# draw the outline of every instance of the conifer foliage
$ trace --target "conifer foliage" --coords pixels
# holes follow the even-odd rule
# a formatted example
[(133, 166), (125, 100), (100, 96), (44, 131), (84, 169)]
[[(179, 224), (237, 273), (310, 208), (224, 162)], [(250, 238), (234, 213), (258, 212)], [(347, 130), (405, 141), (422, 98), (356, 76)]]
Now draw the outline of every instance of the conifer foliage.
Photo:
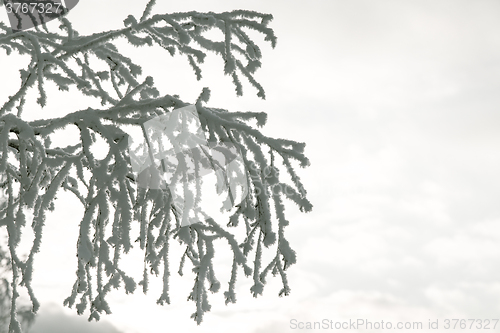
[[(6, 277), (11, 269), (10, 265), (10, 261), (7, 254), (4, 249), (0, 248), (0, 333), (8, 333), (11, 314), (10, 312), (12, 297), (12, 289), (7, 278)], [(23, 305), (17, 305), (17, 317), (22, 327), (27, 327), (31, 326), (34, 320), (34, 314), (29, 306)]]
[[(0, 46), (8, 55), (27, 54), (32, 58), (29, 67), (20, 70), (21, 85), (16, 93), (0, 104), (0, 173), (3, 179), (0, 184), (6, 199), (0, 206), (0, 227), (7, 229), (12, 291), (9, 332), (21, 333), (21, 327), (16, 316), (16, 302), (19, 288), (25, 288), (30, 296), (34, 314), (40, 308), (32, 286), (33, 262), (42, 242), (44, 226), (48, 212), (54, 210), (55, 195), (65, 190), (78, 198), (85, 209), (80, 221), (77, 248), (78, 264), (74, 286), (64, 304), (71, 307), (75, 304), (78, 315), (89, 309), (89, 320), (99, 320), (101, 313), (111, 313), (106, 297), (112, 288), (124, 287), (127, 293), (133, 293), (138, 284), (121, 268), (120, 257), (131, 249), (135, 240), (144, 254), (144, 275), (139, 284), (145, 293), (148, 289), (148, 279), (151, 274), (163, 276), (163, 292), (157, 300), (158, 304), (170, 303), (169, 286), (172, 259), (169, 255), (169, 242), (178, 241), (186, 249), (180, 260), (179, 275), (187, 258), (192, 262), (195, 279), (193, 289), (188, 298), (197, 305), (192, 317), (200, 325), (205, 312), (211, 310), (206, 291), (218, 292), (221, 286), (215, 275), (212, 261), (215, 255), (214, 240), (224, 239), (234, 254), (228, 289), (224, 293), (226, 304), (236, 302), (235, 287), (237, 271), (242, 268), (245, 275), (254, 281), (251, 291), (255, 297), (262, 293), (269, 272), (280, 276), (284, 285), (278, 296), (288, 295), (290, 291), (285, 271), (296, 262), (296, 254), (285, 237), (284, 229), (289, 223), (285, 216), (283, 198), (292, 199), (304, 213), (312, 209), (303, 186), (292, 165), (294, 159), (303, 167), (309, 166), (309, 161), (304, 154), (305, 143), (267, 137), (248, 123), (255, 119), (259, 127), (265, 124), (267, 115), (262, 112), (233, 112), (207, 106), (211, 91), (205, 87), (197, 100), (188, 102), (171, 95), (160, 96), (152, 77), (142, 77), (141, 67), (117, 48), (114, 42), (120, 38), (137, 47), (160, 46), (173, 56), (177, 53), (186, 57), (199, 81), (202, 75), (201, 66), (209, 50), (224, 59), (224, 73), (232, 78), (237, 96), (244, 94), (241, 78), (245, 77), (256, 90), (259, 97), (265, 99), (264, 89), (254, 78), (254, 74), (261, 65), (262, 52), (246, 32), (256, 30), (274, 47), (277, 40), (272, 29), (267, 26), (273, 15), (244, 10), (219, 13), (203, 13), (193, 12), (151, 15), (155, 0), (150, 0), (140, 19), (130, 15), (125, 19), (123, 28), (81, 36), (66, 17), (59, 18), (59, 31), (49, 31), (46, 24), (27, 31), (14, 32), (4, 24), (0, 25)], [(133, 173), (128, 148), (128, 135), (123, 126), (142, 126), (146, 121), (189, 105), (195, 105), (202, 127), (210, 142), (226, 142), (238, 148), (244, 161), (249, 193), (235, 208), (228, 222), (216, 221), (207, 215), (203, 221), (182, 227), (170, 193), (167, 189), (137, 187), (137, 176)], [(82, 94), (100, 99), (102, 109), (89, 108), (70, 112), (64, 116), (32, 121), (23, 120), (23, 108), (28, 90), (32, 88), (38, 91), (37, 103), (44, 108), (49, 97), (44, 84), (51, 80), (64, 92), (74, 84)], [(65, 127), (74, 127), (79, 131), (81, 142), (75, 145), (54, 146), (50, 137)], [(18, 245), (26, 228), (32, 228), (34, 239), (31, 249), (24, 261), (18, 252)], [(108, 148), (107, 157), (98, 160), (91, 149), (97, 135), (103, 138)], [(280, 180), (278, 162), (282, 162), (293, 183), (288, 184)], [(218, 28), (225, 38), (220, 41), (204, 37), (204, 33)], [(270, 262), (262, 263), (262, 253), (267, 250), (276, 252)], [(103, 62), (107, 69), (99, 71), (92, 68), (92, 59)], [(241, 228), (247, 237), (238, 242), (234, 231)], [(140, 227), (138, 236), (131, 231), (134, 224)], [(199, 183), (192, 195), (199, 198)], [(26, 213), (29, 209), (34, 218), (29, 222)]]

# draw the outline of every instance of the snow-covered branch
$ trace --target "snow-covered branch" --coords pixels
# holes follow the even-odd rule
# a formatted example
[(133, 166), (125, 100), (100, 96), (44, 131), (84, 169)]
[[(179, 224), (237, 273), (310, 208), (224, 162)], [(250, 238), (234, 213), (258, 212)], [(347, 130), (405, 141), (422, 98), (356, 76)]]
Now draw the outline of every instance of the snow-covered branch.
[[(258, 90), (258, 96), (265, 98), (264, 89), (253, 77), (262, 57), (262, 51), (243, 29), (258, 31), (275, 47), (277, 38), (267, 25), (272, 19), (271, 15), (241, 10), (222, 13), (203, 13), (194, 12), (150, 15), (154, 1), (150, 1), (140, 20), (130, 15), (124, 20), (125, 28), (81, 36), (66, 18), (60, 18), (63, 34), (38, 30), (13, 33), (1, 24), (0, 45), (9, 54), (16, 52), (32, 56), (28, 68), (20, 70), (22, 87), (0, 107), (0, 187), (6, 191), (8, 200), (0, 205), (0, 227), (5, 226), (8, 232), (13, 284), (11, 332), (19, 328), (15, 313), (17, 286), (24, 286), (30, 295), (34, 313), (39, 306), (31, 286), (34, 258), (40, 248), (47, 211), (54, 210), (54, 201), (61, 188), (77, 197), (85, 211), (80, 223), (77, 251), (78, 262), (75, 281), (71, 294), (63, 303), (71, 307), (75, 304), (79, 315), (89, 308), (91, 319), (99, 320), (101, 314), (111, 312), (106, 296), (112, 288), (119, 288), (122, 281), (127, 293), (134, 292), (138, 284), (121, 268), (120, 257), (129, 252), (135, 239), (144, 253), (144, 273), (139, 285), (147, 293), (149, 274), (159, 275), (163, 271), (163, 291), (158, 300), (159, 304), (169, 303), (169, 242), (175, 238), (186, 248), (178, 270), (181, 275), (187, 257), (193, 266), (195, 282), (189, 298), (196, 303), (196, 312), (191, 316), (200, 324), (205, 312), (210, 310), (205, 282), (211, 292), (218, 292), (220, 285), (213, 268), (214, 240), (225, 239), (234, 255), (228, 291), (224, 293), (227, 303), (236, 301), (235, 284), (238, 267), (242, 266), (245, 276), (253, 275), (254, 284), (251, 289), (255, 297), (263, 292), (267, 272), (280, 273), (283, 283), (281, 295), (290, 293), (285, 270), (297, 260), (284, 235), (284, 227), (289, 224), (284, 215), (283, 196), (296, 203), (302, 211), (309, 212), (312, 208), (302, 184), (291, 164), (292, 159), (298, 161), (303, 168), (310, 163), (304, 153), (304, 143), (268, 137), (248, 123), (255, 118), (259, 127), (264, 126), (267, 118), (264, 112), (233, 112), (206, 106), (211, 90), (204, 88), (198, 99), (190, 103), (170, 95), (160, 96), (152, 77), (141, 78), (141, 67), (120, 52), (113, 42), (119, 37), (136, 46), (159, 45), (173, 55), (176, 51), (186, 56), (197, 78), (201, 79), (201, 67), (208, 50), (219, 55), (225, 60), (224, 72), (232, 78), (238, 95), (242, 95), (241, 74)], [(225, 226), (205, 214), (198, 205), (200, 201), (200, 182), (196, 180), (194, 192), (184, 183), (184, 206), (177, 206), (173, 192), (167, 187), (154, 188), (139, 186), (138, 175), (133, 171), (128, 134), (123, 125), (142, 129), (153, 159), (152, 148), (144, 124), (153, 119), (164, 116), (189, 105), (193, 106), (211, 148), (216, 143), (224, 143), (236, 148), (242, 157), (243, 174), (248, 191)], [(23, 120), (22, 112), (27, 90), (36, 85), (39, 93), (38, 104), (43, 107), (50, 96), (45, 90), (46, 80), (51, 80), (64, 92), (73, 84), (84, 94), (101, 100), (102, 109), (89, 108), (70, 112), (64, 116), (30, 121)], [(179, 157), (180, 164), (195, 156), (194, 176), (198, 180), (204, 162), (216, 171), (224, 168), (204, 147)], [(26, 261), (19, 259), (17, 248), (26, 224), (25, 209), (31, 209), (34, 217), (31, 226), (36, 236)], [(72, 127), (80, 133), (80, 144), (55, 147), (49, 138), (66, 127)], [(293, 185), (280, 181), (275, 157), (280, 157), (292, 180)], [(108, 153), (104, 158), (97, 158), (91, 148), (96, 142), (96, 136), (102, 137)], [(262, 265), (262, 253), (276, 243), (276, 254), (269, 264)], [(210, 29), (219, 29), (225, 36), (223, 41), (210, 40), (202, 35)], [(190, 210), (205, 217), (203, 221), (186, 225)], [(244, 227), (246, 238), (240, 242), (231, 230)], [(171, 181), (188, 178), (187, 172), (176, 170)], [(94, 60), (106, 63), (108, 70), (95, 71)], [(254, 249), (255, 258), (253, 268), (246, 264)], [(139, 227), (139, 235), (132, 235), (132, 226), (136, 222)], [(228, 184), (228, 171), (217, 174)], [(229, 188), (228, 202), (233, 203), (233, 194)], [(163, 173), (169, 167), (162, 159)], [(18, 113), (11, 113), (17, 104)], [(156, 173), (154, 164), (149, 170)]]

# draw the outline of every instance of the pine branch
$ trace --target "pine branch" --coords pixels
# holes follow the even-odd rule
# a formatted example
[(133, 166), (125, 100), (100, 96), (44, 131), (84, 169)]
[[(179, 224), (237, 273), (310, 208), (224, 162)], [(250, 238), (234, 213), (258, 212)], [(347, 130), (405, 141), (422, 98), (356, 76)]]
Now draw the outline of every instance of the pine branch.
[[(112, 288), (120, 288), (122, 281), (126, 293), (133, 293), (138, 285), (122, 268), (121, 259), (133, 247), (135, 239), (144, 255), (143, 277), (139, 284), (147, 293), (150, 274), (159, 275), (163, 265), (163, 289), (157, 304), (169, 303), (169, 240), (176, 239), (187, 248), (180, 259), (179, 274), (183, 274), (186, 258), (192, 263), (195, 280), (189, 299), (195, 301), (196, 311), (191, 317), (199, 324), (210, 307), (205, 281), (213, 294), (221, 289), (213, 267), (214, 239), (224, 239), (234, 255), (228, 291), (224, 292), (226, 304), (236, 302), (235, 287), (238, 266), (255, 281), (250, 291), (256, 296), (263, 293), (267, 272), (280, 273), (284, 286), (280, 295), (289, 293), (285, 270), (297, 260), (285, 237), (284, 228), (288, 224), (281, 199), (283, 195), (307, 212), (312, 209), (301, 182), (291, 165), (290, 159), (298, 160), (303, 167), (310, 164), (303, 152), (305, 144), (266, 136), (247, 123), (255, 119), (259, 128), (267, 122), (264, 112), (235, 112), (206, 106), (211, 92), (205, 87), (195, 103), (189, 103), (174, 95), (160, 95), (152, 77), (142, 78), (142, 67), (119, 51), (114, 42), (120, 37), (138, 48), (159, 45), (173, 55), (176, 51), (186, 57), (198, 80), (202, 78), (202, 64), (209, 50), (225, 60), (224, 72), (232, 78), (238, 96), (243, 94), (242, 75), (256, 88), (260, 97), (265, 98), (264, 88), (254, 79), (254, 71), (261, 66), (262, 51), (243, 29), (258, 31), (275, 47), (277, 38), (267, 25), (272, 19), (271, 15), (242, 10), (222, 13), (200, 13), (194, 12), (150, 15), (156, 1), (150, 0), (138, 21), (132, 14), (124, 20), (124, 28), (81, 36), (66, 18), (61, 18), (61, 33), (40, 30), (11, 33), (1, 24), (0, 46), (9, 53), (30, 54), (32, 63), (21, 71), (21, 87), (0, 109), (0, 188), (7, 190), (8, 200), (0, 210), (0, 226), (8, 229), (13, 289), (10, 317), (12, 330), (20, 333), (20, 324), (16, 317), (17, 287), (25, 287), (30, 296), (35, 313), (39, 307), (31, 284), (34, 259), (40, 248), (47, 211), (53, 210), (55, 198), (61, 188), (75, 194), (85, 211), (80, 220), (77, 253), (76, 281), (64, 304), (71, 307), (75, 304), (78, 315), (89, 309), (89, 320), (99, 320), (102, 314), (112, 312), (106, 298)], [(173, 133), (161, 133), (183, 153), (175, 155), (179, 166), (173, 173), (171, 184), (183, 181), (183, 198), (167, 188), (140, 187), (139, 175), (132, 168), (132, 158), (126, 126), (141, 128), (152, 164), (148, 172), (157, 172), (153, 151), (156, 147), (144, 125), (148, 121), (174, 114), (176, 109), (191, 106), (204, 134), (208, 134), (208, 144), (183, 152)], [(27, 90), (36, 84), (39, 96), (37, 103), (43, 108), (50, 98), (45, 89), (47, 80), (51, 80), (64, 92), (74, 85), (82, 94), (100, 99), (102, 108), (89, 108), (70, 112), (64, 116), (28, 121), (21, 118)], [(201, 177), (207, 168), (215, 171), (221, 182), (219, 192), (227, 191), (227, 206), (237, 205), (227, 224), (216, 222), (201, 209)], [(26, 261), (19, 259), (16, 251), (27, 223), (25, 209), (33, 209), (34, 217), (31, 224), (36, 238)], [(80, 132), (80, 144), (55, 147), (49, 139), (68, 126)], [(274, 155), (282, 158), (295, 187), (280, 181)], [(239, 185), (249, 191), (238, 203), (231, 181), (235, 174), (243, 178)], [(92, 151), (97, 135), (103, 139), (108, 152), (104, 158), (97, 158)], [(229, 173), (225, 164), (210, 156), (215, 150), (227, 160), (235, 153), (236, 169)], [(262, 265), (262, 254), (277, 242), (276, 256), (266, 265)], [(223, 41), (211, 40), (201, 34), (216, 28), (224, 34)], [(160, 144), (162, 172), (172, 169)], [(245, 228), (246, 240), (238, 240), (232, 231), (236, 228)], [(186, 172), (188, 160), (194, 160), (194, 172)], [(106, 66), (107, 70), (95, 70), (97, 61)], [(253, 269), (246, 263), (250, 256), (255, 256)], [(276, 220), (272, 217), (270, 199), (274, 202)], [(131, 234), (135, 223), (140, 227), (138, 235)], [(201, 219), (192, 224), (190, 213)], [(11, 112), (17, 104), (17, 116)], [(188, 187), (189, 180), (196, 190)], [(241, 217), (245, 225), (237, 223)]]

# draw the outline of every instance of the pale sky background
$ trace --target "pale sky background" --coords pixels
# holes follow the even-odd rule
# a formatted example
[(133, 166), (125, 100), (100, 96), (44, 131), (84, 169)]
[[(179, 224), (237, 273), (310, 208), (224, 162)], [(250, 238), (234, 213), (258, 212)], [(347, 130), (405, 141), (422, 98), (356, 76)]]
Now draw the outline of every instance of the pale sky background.
[[(298, 170), (314, 206), (312, 213), (303, 214), (292, 204), (286, 205), (290, 224), (285, 232), (299, 260), (287, 271), (292, 294), (279, 299), (280, 277), (269, 277), (262, 297), (253, 298), (249, 290), (253, 281), (238, 271), (237, 303), (224, 306), (232, 254), (226, 246), (216, 253), (216, 271), (222, 289), (208, 298), (213, 307), (199, 327), (190, 317), (196, 304), (185, 301), (195, 278), (186, 266), (184, 277), (171, 275), (172, 304), (161, 307), (155, 303), (160, 293), (156, 282), (146, 297), (138, 289), (134, 296), (118, 291), (111, 294), (112, 312), (97, 324), (76, 316), (76, 311), (61, 308), (75, 280), (77, 229), (82, 210), (70, 194), (61, 192), (55, 213), (46, 227), (34, 277), (35, 292), (43, 307), (31, 333), (86, 332), (156, 333), (173, 331), (198, 332), (284, 333), (297, 331), (289, 324), (293, 318), (300, 322), (329, 320), (342, 321), (365, 319), (375, 322), (423, 322), (425, 333), (429, 321), (439, 320), (439, 332), (444, 331), (444, 319), (500, 319), (500, 131), (500, 2), (479, 0), (388, 1), (334, 0), (292, 1), (188, 0), (159, 2), (153, 12), (254, 10), (275, 15), (271, 25), (279, 39), (275, 50), (258, 38), (263, 51), (263, 66), (255, 75), (266, 91), (267, 101), (258, 100), (255, 89), (244, 81), (244, 97), (236, 98), (230, 78), (223, 76), (222, 61), (211, 55), (203, 67), (204, 79), (198, 83), (186, 60), (155, 50), (135, 50), (146, 75), (152, 75), (161, 93), (177, 94), (187, 102), (195, 100), (204, 85), (213, 89), (209, 105), (235, 111), (264, 111), (269, 114), (264, 134), (305, 142), (311, 167)], [(140, 17), (147, 1), (82, 0), (68, 16), (76, 29), (85, 34), (121, 27), (128, 13)], [(17, 70), (27, 64), (0, 51), (0, 102), (17, 90), (20, 81)], [(28, 117), (50, 117), (90, 106), (74, 92), (65, 94), (42, 111), (34, 103)], [(140, 280), (142, 265), (140, 253), (129, 259), (130, 272)], [(174, 248), (171, 258), (171, 272), (177, 272), (180, 247)], [(7, 23), (7, 15), (2, 11), (0, 19)], [(370, 332), (363, 328), (349, 332)]]

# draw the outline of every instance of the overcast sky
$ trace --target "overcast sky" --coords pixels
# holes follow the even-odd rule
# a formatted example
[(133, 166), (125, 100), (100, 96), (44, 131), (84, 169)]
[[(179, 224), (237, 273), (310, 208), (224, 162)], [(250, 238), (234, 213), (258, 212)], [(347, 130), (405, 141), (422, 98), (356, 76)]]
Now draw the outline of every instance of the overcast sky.
[[(98, 325), (90, 325), (84, 332), (115, 332), (146, 333), (168, 332), (175, 327), (190, 332), (282, 333), (295, 331), (290, 321), (344, 321), (366, 319), (376, 322), (422, 321), (425, 333), (429, 321), (439, 320), (439, 328), (431, 332), (445, 331), (445, 319), (500, 319), (500, 130), (500, 2), (484, 0), (454, 1), (365, 1), (355, 0), (160, 1), (154, 13), (195, 10), (216, 12), (237, 9), (249, 9), (273, 14), (272, 26), (279, 40), (275, 49), (257, 39), (263, 50), (263, 65), (256, 77), (266, 91), (267, 101), (258, 100), (255, 89), (246, 82), (243, 97), (236, 98), (230, 79), (222, 75), (222, 62), (214, 57), (206, 61), (204, 79), (198, 83), (185, 59), (173, 59), (158, 50), (134, 50), (147, 75), (153, 75), (161, 93), (178, 94), (185, 102), (194, 101), (204, 86), (209, 86), (213, 93), (209, 105), (235, 111), (267, 111), (266, 135), (305, 142), (311, 167), (298, 170), (314, 206), (312, 213), (303, 214), (293, 205), (287, 205), (290, 224), (285, 231), (299, 262), (288, 270), (291, 295), (279, 299), (280, 277), (270, 278), (262, 296), (254, 300), (249, 291), (252, 281), (238, 274), (237, 303), (225, 306), (222, 292), (226, 290), (232, 256), (228, 248), (216, 254), (221, 291), (208, 297), (212, 307), (199, 328), (190, 317), (196, 305), (185, 300), (193, 284), (193, 275), (171, 276), (172, 304), (162, 307), (155, 304), (161, 290), (154, 283), (149, 296), (112, 293), (112, 313)], [(69, 294), (74, 281), (77, 229), (82, 208), (66, 193), (60, 195), (56, 212), (48, 222), (34, 276), (34, 287), (43, 309), (31, 333), (54, 332), (64, 317), (70, 325), (82, 325), (74, 310), (62, 309), (61, 303)], [(147, 1), (83, 0), (67, 16), (82, 34), (123, 27), (123, 19), (131, 13), (139, 18)], [(0, 52), (0, 102), (18, 88), (18, 68), (27, 64)], [(42, 110), (33, 108), (34, 117), (57, 115), (90, 106), (69, 94)], [(129, 267), (140, 277), (142, 266), (140, 253), (132, 254)], [(180, 246), (171, 257), (172, 271), (177, 271)], [(7, 22), (6, 13), (0, 13), (0, 20)]]

